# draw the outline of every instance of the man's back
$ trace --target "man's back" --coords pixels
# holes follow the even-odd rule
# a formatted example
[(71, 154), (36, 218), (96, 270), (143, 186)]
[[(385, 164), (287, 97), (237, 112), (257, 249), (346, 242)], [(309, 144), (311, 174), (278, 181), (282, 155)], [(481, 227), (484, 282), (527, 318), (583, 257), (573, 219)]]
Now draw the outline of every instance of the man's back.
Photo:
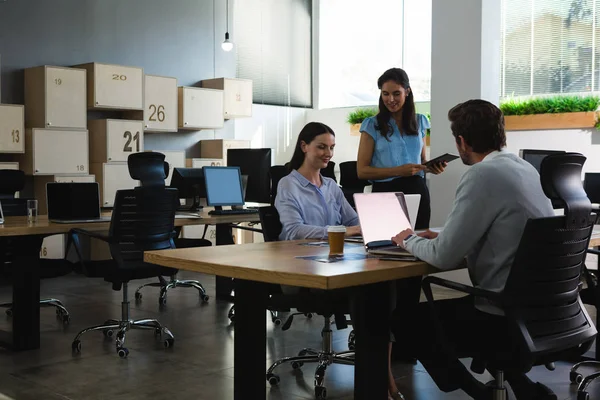
[(482, 161), (469, 168), (462, 178), (457, 189), (455, 203), (442, 232), (437, 238), (430, 241), (420, 238), (410, 239), (407, 244), (407, 249), (422, 259), (441, 269), (455, 268), (466, 256), (471, 280), (475, 286), (494, 291), (501, 291), (504, 287), (527, 220), (554, 215), (550, 201), (542, 191), (539, 175), (533, 166), (511, 153), (502, 151), (491, 153)]

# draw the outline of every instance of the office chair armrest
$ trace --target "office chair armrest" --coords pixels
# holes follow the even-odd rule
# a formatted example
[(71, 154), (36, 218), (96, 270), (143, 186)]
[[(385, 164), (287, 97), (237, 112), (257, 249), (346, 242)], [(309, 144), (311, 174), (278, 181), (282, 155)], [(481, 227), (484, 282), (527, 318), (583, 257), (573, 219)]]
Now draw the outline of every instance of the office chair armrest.
[(588, 254), (600, 255), (600, 250), (590, 249), (588, 249), (586, 250)]
[(496, 292), (486, 290), (470, 286), (433, 276), (427, 276), (422, 283), (423, 290), (428, 302), (432, 303), (434, 301), (431, 286), (433, 284), (444, 287), (461, 292), (484, 298), (500, 303), (501, 301), (501, 294)]

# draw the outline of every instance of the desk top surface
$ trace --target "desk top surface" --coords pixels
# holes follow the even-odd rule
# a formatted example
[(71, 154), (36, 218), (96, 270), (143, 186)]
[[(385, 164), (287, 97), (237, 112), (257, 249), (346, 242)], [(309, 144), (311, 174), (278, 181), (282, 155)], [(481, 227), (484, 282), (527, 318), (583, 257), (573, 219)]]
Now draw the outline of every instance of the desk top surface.
[[(279, 242), (258, 243), (229, 246), (221, 246), (145, 252), (145, 260), (154, 264), (227, 277), (263, 282), (321, 289), (335, 289), (422, 275), (440, 271), (423, 262), (385, 261), (373, 258), (351, 259), (328, 263), (297, 258), (308, 256), (320, 256), (327, 258), (329, 250), (328, 246), (319, 247), (302, 245), (309, 241), (283, 241)], [(365, 254), (362, 245), (345, 243), (345, 254)]]
[[(92, 231), (108, 231), (110, 222), (86, 222), (70, 224), (56, 223), (50, 222), (46, 215), (40, 215), (35, 223), (27, 223), (27, 216), (6, 217), (4, 224), (0, 224), (0, 236), (48, 235), (53, 234), (67, 233), (71, 229), (76, 228), (80, 228)], [(206, 210), (200, 214), (201, 218), (194, 217), (186, 218), (178, 216), (175, 220), (175, 226), (200, 225), (210, 225), (249, 222), (259, 222), (259, 214), (244, 214), (220, 216), (211, 216)], [(103, 213), (102, 215), (110, 215), (110, 213)]]

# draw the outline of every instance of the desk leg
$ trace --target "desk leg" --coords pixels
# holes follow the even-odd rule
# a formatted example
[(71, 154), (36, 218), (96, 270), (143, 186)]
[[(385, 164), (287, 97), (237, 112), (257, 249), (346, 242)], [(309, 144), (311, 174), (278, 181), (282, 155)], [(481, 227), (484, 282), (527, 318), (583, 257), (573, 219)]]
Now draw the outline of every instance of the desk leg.
[[(389, 322), (391, 309), (391, 302), (390, 291), (392, 285), (388, 282), (360, 286), (355, 289), (353, 322), (356, 338), (354, 400), (384, 400), (388, 398), (388, 349), (390, 338)], [(236, 334), (237, 332), (237, 319), (236, 321)]]
[[(233, 301), (233, 297), (231, 294), (234, 288), (233, 278), (231, 278), (216, 276), (216, 298), (219, 299), (229, 301)], [(231, 245), (235, 244), (233, 240), (232, 229), (230, 224), (218, 224), (215, 226), (216, 240), (216, 245)]]
[(244, 280), (236, 279), (236, 311), (234, 345), (234, 400), (246, 399), (261, 400), (266, 400), (266, 333), (265, 312), (267, 304), (268, 294), (267, 284)]
[(39, 253), (43, 240), (43, 236), (19, 236), (11, 238), (13, 245), (12, 283), (13, 287), (13, 301), (12, 332), (0, 332), (0, 345), (18, 351), (36, 349), (40, 347), (40, 286)]

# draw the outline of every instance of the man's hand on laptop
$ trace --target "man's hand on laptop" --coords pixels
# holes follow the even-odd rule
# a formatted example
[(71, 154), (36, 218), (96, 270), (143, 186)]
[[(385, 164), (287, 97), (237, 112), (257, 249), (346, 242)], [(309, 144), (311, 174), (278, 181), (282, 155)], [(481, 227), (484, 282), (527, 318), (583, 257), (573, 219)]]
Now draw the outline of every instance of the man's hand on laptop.
[(350, 226), (352, 227), (348, 227), (346, 231), (346, 237), (359, 236), (361, 235), (361, 230), (360, 226)]
[(408, 238), (410, 236), (414, 235), (414, 231), (411, 229), (406, 229), (401, 232), (395, 236), (391, 239), (393, 243), (400, 247), (404, 248), (404, 240)]

